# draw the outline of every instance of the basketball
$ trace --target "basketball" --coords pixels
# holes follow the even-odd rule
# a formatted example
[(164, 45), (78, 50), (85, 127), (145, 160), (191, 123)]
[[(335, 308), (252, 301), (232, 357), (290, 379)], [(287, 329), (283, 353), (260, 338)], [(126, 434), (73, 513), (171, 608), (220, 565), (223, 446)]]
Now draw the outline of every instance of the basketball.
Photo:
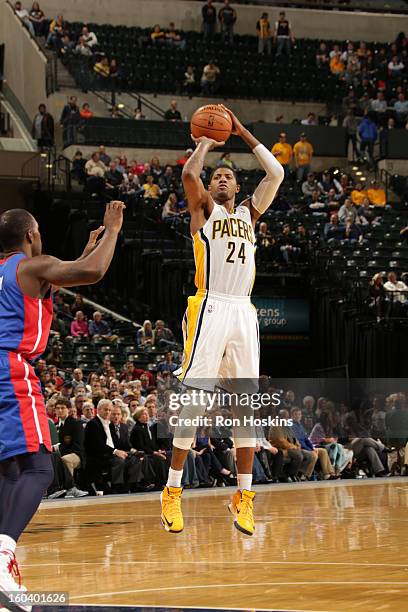
[(194, 138), (198, 138), (204, 136), (211, 138), (219, 142), (226, 142), (230, 137), (232, 129), (232, 121), (230, 115), (218, 105), (206, 105), (196, 110), (191, 119), (191, 132)]

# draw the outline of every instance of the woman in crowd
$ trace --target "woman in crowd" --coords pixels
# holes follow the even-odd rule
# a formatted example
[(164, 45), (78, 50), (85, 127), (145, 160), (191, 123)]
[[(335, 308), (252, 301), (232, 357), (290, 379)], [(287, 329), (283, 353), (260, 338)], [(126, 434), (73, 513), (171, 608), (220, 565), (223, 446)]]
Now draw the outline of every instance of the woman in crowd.
[(32, 24), (34, 28), (35, 34), (37, 36), (46, 36), (48, 28), (47, 27), (47, 22), (43, 11), (41, 10), (38, 2), (33, 2), (31, 10), (29, 12), (29, 19)]
[(332, 464), (335, 470), (336, 475), (340, 474), (352, 461), (353, 457), (353, 450), (345, 449), (342, 444), (338, 443), (337, 438), (333, 433), (333, 427), (331, 414), (325, 411), (321, 413), (319, 420), (312, 429), (310, 436), (310, 441), (316, 446), (324, 447), (327, 451)]
[(88, 324), (85, 317), (84, 313), (80, 310), (78, 310), (75, 315), (75, 319), (71, 322), (71, 336), (76, 337), (89, 337), (89, 331)]
[(135, 423), (130, 435), (130, 442), (133, 449), (144, 452), (146, 464), (149, 470), (146, 474), (146, 480), (153, 479), (154, 484), (158, 487), (162, 487), (166, 484), (168, 472), (170, 464), (170, 452), (166, 449), (162, 439), (157, 439), (157, 431), (148, 425), (149, 415), (147, 410), (143, 407), (137, 409), (133, 416)]
[(152, 324), (150, 320), (145, 320), (142, 327), (137, 334), (137, 342), (141, 347), (145, 348), (153, 344), (153, 329)]

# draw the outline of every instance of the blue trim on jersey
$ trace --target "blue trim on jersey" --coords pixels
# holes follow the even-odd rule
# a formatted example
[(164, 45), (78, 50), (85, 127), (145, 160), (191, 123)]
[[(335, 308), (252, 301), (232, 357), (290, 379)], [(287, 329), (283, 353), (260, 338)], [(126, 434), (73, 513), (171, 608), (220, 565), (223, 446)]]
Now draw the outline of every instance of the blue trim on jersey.
[(0, 461), (22, 454), (27, 453), (27, 443), (24, 429), (22, 424), (19, 401), (16, 396), (11, 378), (10, 367), (10, 363), (8, 353), (0, 351)]
[(25, 253), (19, 253), (8, 258), (4, 263), (0, 264), (0, 299), (0, 350), (11, 351), (16, 351), (20, 345), (24, 335), (25, 312), (24, 311), (24, 296), (17, 282), (17, 268), (21, 260), (26, 258)]

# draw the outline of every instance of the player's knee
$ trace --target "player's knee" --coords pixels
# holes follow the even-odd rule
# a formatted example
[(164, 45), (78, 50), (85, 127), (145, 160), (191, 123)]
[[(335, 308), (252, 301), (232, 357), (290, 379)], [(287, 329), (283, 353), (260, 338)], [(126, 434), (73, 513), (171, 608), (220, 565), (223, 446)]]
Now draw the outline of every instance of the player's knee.
[(255, 448), (256, 446), (256, 438), (246, 438), (234, 437), (234, 444), (236, 449), (243, 448)]

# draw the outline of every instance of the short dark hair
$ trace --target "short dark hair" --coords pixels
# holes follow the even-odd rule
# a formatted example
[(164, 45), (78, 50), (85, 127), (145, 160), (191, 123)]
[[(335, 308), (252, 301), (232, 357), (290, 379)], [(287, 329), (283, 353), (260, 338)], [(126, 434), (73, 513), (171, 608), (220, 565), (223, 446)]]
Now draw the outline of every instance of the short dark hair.
[(62, 405), (69, 409), (71, 408), (71, 401), (63, 397), (59, 397), (56, 399), (55, 406)]
[(211, 172), (209, 182), (211, 182), (216, 172), (221, 169), (226, 169), (232, 172), (237, 182), (238, 182), (238, 176), (236, 171), (228, 165), (226, 163), (225, 165), (221, 165), (217, 167)]
[(34, 228), (34, 217), (26, 209), (11, 209), (4, 212), (0, 216), (0, 245), (5, 252), (9, 252), (21, 248), (23, 244), (26, 233), (30, 230)]

